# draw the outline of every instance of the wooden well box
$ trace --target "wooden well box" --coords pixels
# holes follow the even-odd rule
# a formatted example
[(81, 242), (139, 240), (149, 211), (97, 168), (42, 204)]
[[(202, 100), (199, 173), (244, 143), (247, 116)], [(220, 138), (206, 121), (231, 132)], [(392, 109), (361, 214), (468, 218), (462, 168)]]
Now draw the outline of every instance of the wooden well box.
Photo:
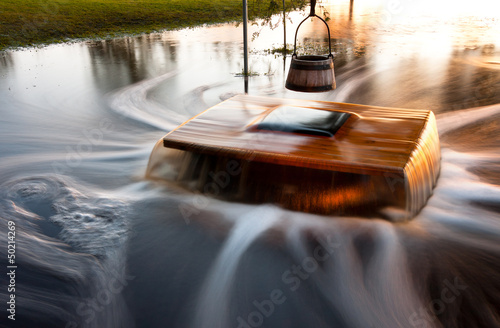
[[(435, 117), (431, 111), (379, 107), (319, 101), (271, 98), (240, 95), (229, 99), (188, 120), (161, 139), (150, 159), (148, 173), (150, 177), (174, 179), (189, 187), (222, 199), (254, 203), (274, 203), (292, 210), (331, 215), (355, 215), (375, 217), (389, 209), (399, 209), (395, 220), (410, 219), (421, 209), (431, 195), (440, 170), (440, 149)], [(167, 149), (178, 150), (184, 160), (168, 161), (171, 154)]]

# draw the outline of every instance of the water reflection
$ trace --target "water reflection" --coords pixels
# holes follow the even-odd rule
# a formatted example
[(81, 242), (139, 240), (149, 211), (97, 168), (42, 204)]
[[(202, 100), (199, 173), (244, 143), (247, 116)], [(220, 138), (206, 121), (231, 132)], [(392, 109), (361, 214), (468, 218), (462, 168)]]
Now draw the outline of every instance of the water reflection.
[[(251, 42), (250, 64), (253, 75), (250, 79), (250, 93), (303, 98), (318, 97), (324, 99), (394, 107), (425, 108), (439, 112), (468, 107), (486, 105), (499, 102), (498, 88), (500, 81), (498, 75), (500, 51), (496, 32), (500, 29), (498, 20), (486, 17), (481, 19), (467, 15), (436, 17), (430, 9), (423, 15), (416, 14), (422, 11), (421, 5), (405, 3), (399, 11), (382, 3), (363, 1), (346, 1), (323, 1), (322, 7), (330, 18), (328, 23), (332, 33), (332, 40), (339, 89), (331, 93), (322, 95), (295, 94), (282, 88), (289, 64), (289, 58), (278, 59), (279, 53), (273, 56), (264, 55), (266, 50), (281, 46), (283, 33), (280, 16), (274, 17), (269, 24), (252, 25), (249, 33), (257, 35)], [(124, 86), (176, 70), (177, 74), (150, 89), (148, 96), (160, 104), (193, 114), (220, 101), (220, 82), (225, 85), (223, 93), (228, 95), (243, 92), (243, 79), (235, 76), (242, 71), (241, 28), (231, 24), (145, 35), (139, 37), (86, 42), (85, 48), (89, 55), (84, 61), (88, 60), (96, 94), (102, 94)], [(305, 22), (298, 36), (299, 52), (312, 53), (324, 53), (327, 42), (324, 26), (317, 18)], [(287, 42), (292, 44), (297, 23), (304, 17), (305, 13), (288, 13)], [(8, 52), (2, 56), (2, 67), (12, 66), (17, 56), (25, 64), (28, 53)], [(42, 55), (63, 60), (63, 52), (51, 47), (37, 51)], [(178, 107), (179, 99), (191, 93), (198, 94), (183, 102), (191, 108)], [(86, 74), (84, 64), (74, 68), (72, 72)], [(200, 90), (205, 90), (202, 99), (199, 94)], [(74, 45), (67, 48), (77, 48), (83, 45)]]
[(3, 70), (8, 68), (9, 67), (13, 66), (13, 57), (12, 53), (8, 52), (4, 52), (0, 54), (0, 69), (2, 69)]
[[(159, 42), (159, 35), (145, 35), (135, 38), (126, 38), (113, 40), (91, 41), (87, 42), (87, 48), (91, 57), (92, 70), (95, 80), (101, 89), (117, 89), (120, 85), (125, 85), (138, 82), (144, 79), (155, 76), (159, 71), (173, 69), (176, 62), (176, 52), (177, 40), (170, 40)], [(117, 82), (121, 84), (110, 85), (106, 85), (110, 82)]]
[(443, 106), (447, 106), (452, 109), (459, 109), (483, 106), (499, 102), (500, 78), (499, 70), (489, 68), (478, 65), (474, 62), (474, 58), (481, 58), (481, 49), (469, 50), (455, 53), (455, 63), (448, 67), (447, 80), (451, 82), (443, 86), (443, 95), (442, 100)]

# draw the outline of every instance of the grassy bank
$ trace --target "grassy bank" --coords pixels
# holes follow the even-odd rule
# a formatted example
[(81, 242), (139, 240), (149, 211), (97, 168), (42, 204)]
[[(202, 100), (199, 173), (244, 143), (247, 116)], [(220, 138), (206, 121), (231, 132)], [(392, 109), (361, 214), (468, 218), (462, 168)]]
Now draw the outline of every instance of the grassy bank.
[[(0, 51), (8, 48), (66, 41), (81, 38), (109, 37), (127, 34), (134, 34), (186, 27), (209, 23), (225, 22), (235, 20), (241, 20), (242, 10), (242, 0), (237, 0), (0, 0)], [(276, 0), (248, 0), (249, 19), (268, 16), (281, 10), (282, 1)], [(304, 5), (304, 0), (286, 0), (287, 8), (298, 7)]]

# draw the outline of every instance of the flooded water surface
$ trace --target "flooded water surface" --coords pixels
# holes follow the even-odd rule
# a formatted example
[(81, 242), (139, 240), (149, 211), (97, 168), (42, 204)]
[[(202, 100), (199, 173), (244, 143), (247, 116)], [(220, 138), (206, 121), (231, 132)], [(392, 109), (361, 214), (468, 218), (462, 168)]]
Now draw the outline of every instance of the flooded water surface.
[[(147, 163), (156, 142), (168, 132), (196, 114), (235, 95), (244, 94), (242, 25), (228, 24), (109, 40), (87, 41), (0, 53), (0, 232), (2, 273), (15, 272), (1, 285), (0, 298), (4, 305), (15, 295), (15, 307), (7, 304), (0, 317), (1, 327), (188, 327), (192, 328), (305, 327), (500, 327), (500, 162), (498, 129), (500, 124), (500, 22), (498, 5), (486, 0), (462, 5), (449, 1), (436, 4), (430, 1), (351, 1), (319, 2), (317, 13), (329, 12), (337, 85), (336, 91), (306, 95), (283, 88), (291, 58), (273, 50), (283, 47), (283, 28), (279, 16), (250, 26), (249, 95), (320, 100), (434, 111), (441, 144), (441, 172), (432, 196), (419, 214), (407, 223), (392, 223), (376, 215), (368, 218), (325, 216), (286, 210), (272, 204), (251, 205), (219, 200), (179, 188), (175, 183), (151, 181), (145, 178)], [(308, 20), (299, 31), (297, 52), (326, 54), (326, 27), (316, 20)], [(294, 31), (306, 12), (294, 12), (287, 17), (287, 48), (292, 48)]]

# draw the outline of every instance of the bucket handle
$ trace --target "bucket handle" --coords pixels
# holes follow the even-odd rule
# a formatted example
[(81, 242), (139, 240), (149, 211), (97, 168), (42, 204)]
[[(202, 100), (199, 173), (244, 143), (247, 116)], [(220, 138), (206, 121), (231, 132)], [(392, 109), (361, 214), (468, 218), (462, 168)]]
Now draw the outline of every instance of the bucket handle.
[(325, 20), (319, 16), (315, 14), (315, 10), (316, 0), (311, 0), (311, 10), (309, 15), (303, 20), (299, 24), (295, 33), (294, 44), (294, 51), (292, 57), (297, 57), (296, 50), (296, 46), (298, 31), (300, 27), (308, 18), (312, 17), (316, 17), (320, 19), (326, 26), (328, 31), (329, 55), (329, 57), (333, 57), (331, 48), (331, 44), (330, 31), (329, 27)]

